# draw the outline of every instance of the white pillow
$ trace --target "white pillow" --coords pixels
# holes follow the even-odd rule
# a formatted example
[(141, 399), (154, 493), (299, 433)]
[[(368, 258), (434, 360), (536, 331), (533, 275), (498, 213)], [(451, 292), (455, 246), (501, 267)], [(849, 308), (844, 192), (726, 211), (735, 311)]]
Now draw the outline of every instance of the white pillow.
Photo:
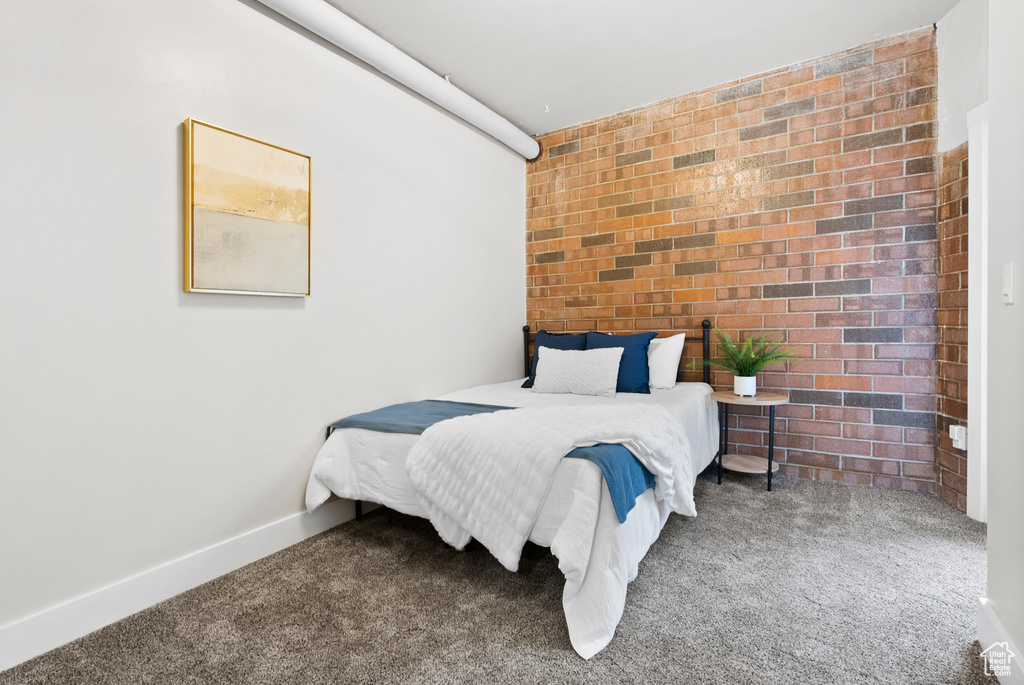
[(650, 388), (669, 389), (675, 386), (685, 338), (685, 333), (663, 338), (655, 338), (651, 340), (648, 348), (649, 384)]
[(611, 397), (615, 395), (619, 366), (624, 349), (620, 347), (602, 348), (584, 351), (562, 350), (539, 346), (537, 367), (533, 390), (540, 393), (562, 393)]

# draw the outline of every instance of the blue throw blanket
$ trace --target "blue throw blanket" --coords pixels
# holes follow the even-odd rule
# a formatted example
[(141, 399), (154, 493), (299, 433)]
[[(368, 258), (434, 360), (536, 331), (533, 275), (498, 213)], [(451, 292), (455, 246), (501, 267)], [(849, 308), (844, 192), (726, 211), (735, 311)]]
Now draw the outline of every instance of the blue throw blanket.
[(393, 405), (372, 411), (347, 417), (330, 424), (330, 428), (360, 428), (380, 432), (410, 434), (420, 435), (429, 427), (435, 423), (455, 417), (508, 409), (513, 407), (435, 400), (424, 400)]
[[(393, 405), (372, 411), (347, 417), (330, 424), (331, 428), (356, 428), (382, 432), (420, 435), (429, 427), (435, 423), (452, 418), (513, 408), (503, 406), (433, 400), (424, 400)], [(601, 469), (620, 523), (625, 521), (627, 515), (635, 505), (636, 498), (655, 484), (655, 478), (628, 449), (621, 445), (609, 444), (601, 444), (593, 446), (573, 449), (566, 457), (588, 459), (598, 465)]]
[(598, 444), (593, 446), (577, 448), (565, 455), (568, 458), (582, 458), (591, 460), (598, 465), (601, 469), (620, 523), (625, 522), (627, 514), (634, 506), (637, 497), (655, 485), (655, 477), (624, 445), (614, 444)]

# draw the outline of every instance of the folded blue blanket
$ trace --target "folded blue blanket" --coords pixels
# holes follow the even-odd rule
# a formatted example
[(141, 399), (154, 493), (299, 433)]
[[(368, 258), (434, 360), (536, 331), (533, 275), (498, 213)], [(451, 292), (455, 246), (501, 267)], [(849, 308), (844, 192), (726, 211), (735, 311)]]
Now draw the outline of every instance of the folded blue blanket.
[(419, 434), (435, 423), (460, 416), (492, 412), (513, 407), (435, 400), (424, 400), (393, 405), (372, 411), (347, 417), (330, 424), (330, 428), (358, 428), (387, 433)]
[[(357, 428), (380, 432), (419, 435), (435, 423), (452, 418), (513, 408), (504, 406), (434, 400), (424, 400), (393, 405), (372, 411), (347, 417), (330, 424), (331, 428)], [(624, 446), (615, 444), (600, 444), (589, 447), (577, 448), (568, 453), (565, 457), (587, 459), (597, 464), (601, 469), (620, 523), (625, 521), (627, 515), (635, 505), (636, 498), (655, 485), (655, 476)]]

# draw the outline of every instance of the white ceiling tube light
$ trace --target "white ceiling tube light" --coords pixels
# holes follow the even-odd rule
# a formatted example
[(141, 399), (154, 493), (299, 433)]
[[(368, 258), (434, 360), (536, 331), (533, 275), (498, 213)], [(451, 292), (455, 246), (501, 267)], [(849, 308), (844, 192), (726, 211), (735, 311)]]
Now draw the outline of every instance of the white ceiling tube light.
[(264, 5), (337, 46), (496, 139), (529, 160), (537, 158), (541, 152), (539, 143), (499, 115), (355, 21), (323, 0), (258, 0)]

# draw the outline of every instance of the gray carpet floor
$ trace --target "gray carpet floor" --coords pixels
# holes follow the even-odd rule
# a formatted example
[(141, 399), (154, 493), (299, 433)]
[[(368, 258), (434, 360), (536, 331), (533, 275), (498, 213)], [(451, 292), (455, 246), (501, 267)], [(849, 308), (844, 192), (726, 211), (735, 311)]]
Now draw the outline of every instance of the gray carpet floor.
[(612, 645), (587, 662), (571, 649), (561, 608), (562, 577), (548, 549), (527, 545), (520, 573), (508, 573), (478, 543), (459, 553), (443, 545), (428, 522), (381, 509), (277, 553), (0, 674), (0, 685), (36, 683), (533, 683), (986, 683), (975, 637), (977, 597), (985, 595), (985, 527), (933, 499), (897, 492), (776, 478), (774, 492), (764, 492), (764, 477), (727, 474), (723, 486), (700, 480), (696, 487), (697, 519), (673, 515), (630, 586), (625, 612)]

